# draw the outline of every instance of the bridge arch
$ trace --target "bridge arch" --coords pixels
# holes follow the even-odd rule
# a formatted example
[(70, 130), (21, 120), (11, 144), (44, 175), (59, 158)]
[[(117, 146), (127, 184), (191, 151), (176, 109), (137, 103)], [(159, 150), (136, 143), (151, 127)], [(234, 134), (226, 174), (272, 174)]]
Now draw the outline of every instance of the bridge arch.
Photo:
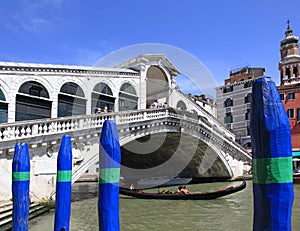
[(177, 109), (186, 111), (187, 109), (187, 107), (185, 103), (181, 100), (179, 102), (178, 100), (176, 107)]
[(147, 94), (146, 97), (146, 101), (147, 109), (154, 101), (158, 101), (161, 103), (168, 102), (169, 92), (169, 90), (171, 86), (169, 79), (166, 73), (160, 67), (153, 65), (147, 69), (146, 78), (147, 76), (146, 89)]
[[(180, 175), (184, 177), (205, 178), (213, 177), (221, 179), (230, 179), (233, 175), (231, 168), (223, 153), (208, 139), (200, 139), (198, 135), (190, 133), (191, 129), (186, 129), (176, 132), (172, 132), (165, 126), (161, 126), (166, 128), (154, 131), (149, 134), (141, 133), (127, 138), (121, 141), (122, 161), (122, 175), (126, 179), (131, 177), (130, 181), (138, 180), (138, 178), (145, 178), (163, 176), (176, 177), (174, 176)], [(160, 144), (162, 140), (164, 144), (159, 147), (155, 147), (155, 142), (151, 141), (154, 143), (154, 147), (147, 147), (147, 150), (152, 150), (151, 153), (139, 153), (135, 151), (143, 148), (149, 143), (149, 139), (153, 139)], [(192, 149), (191, 147), (190, 143), (198, 145)]]
[(138, 98), (137, 93), (135, 88), (132, 84), (128, 82), (124, 82), (121, 86), (119, 92), (119, 111), (132, 110), (138, 109)]
[(58, 117), (72, 116), (77, 115), (82, 115), (86, 114), (86, 100), (85, 95), (83, 90), (77, 83), (71, 82), (66, 82), (61, 86), (60, 91), (58, 95)]
[(0, 88), (0, 123), (6, 123), (8, 118), (8, 103), (6, 102), (6, 98), (4, 93)]
[(19, 88), (18, 92), (16, 96), (15, 115), (15, 121), (32, 120), (44, 118), (51, 118), (52, 102), (48, 91), (44, 85), (39, 82), (35, 81), (25, 81)]
[(115, 110), (115, 99), (117, 99), (113, 96), (113, 92), (108, 84), (104, 82), (100, 82), (95, 85), (91, 94), (92, 104), (92, 113), (103, 112), (114, 112)]

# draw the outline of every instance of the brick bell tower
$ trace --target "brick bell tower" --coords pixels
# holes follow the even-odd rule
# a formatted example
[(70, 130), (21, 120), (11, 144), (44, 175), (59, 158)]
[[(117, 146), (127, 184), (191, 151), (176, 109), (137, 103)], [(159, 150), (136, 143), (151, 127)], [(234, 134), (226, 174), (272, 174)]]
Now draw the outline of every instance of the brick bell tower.
[(300, 82), (300, 62), (299, 49), (298, 40), (299, 40), (298, 36), (293, 36), (293, 31), (290, 27), (290, 22), (289, 20), (287, 21), (288, 25), (287, 29), (285, 32), (285, 37), (280, 43), (280, 48), (281, 60), (280, 60), (278, 68), (280, 72), (280, 85), (288, 85)]
[(278, 86), (278, 90), (283, 104), (288, 116), (290, 124), (291, 132), (292, 143), (293, 153), (298, 153), (300, 157), (300, 61), (298, 40), (298, 36), (293, 36), (293, 31), (290, 27), (290, 22), (291, 21), (287, 20), (288, 26), (285, 32), (285, 37), (280, 43), (280, 49), (281, 59), (278, 68), (280, 72), (280, 86)]

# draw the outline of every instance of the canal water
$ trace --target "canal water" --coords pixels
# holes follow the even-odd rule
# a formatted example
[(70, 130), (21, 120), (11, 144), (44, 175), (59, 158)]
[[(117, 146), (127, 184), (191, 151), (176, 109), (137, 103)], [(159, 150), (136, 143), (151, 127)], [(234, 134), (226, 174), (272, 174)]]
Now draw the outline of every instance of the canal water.
[[(174, 231), (185, 230), (193, 231), (197, 230), (206, 231), (252, 231), (253, 206), (252, 181), (247, 181), (247, 187), (243, 191), (224, 197), (212, 200), (181, 201), (155, 200), (149, 200), (137, 199), (120, 195), (120, 223), (122, 231), (150, 231), (170, 230)], [(97, 205), (98, 201), (96, 197), (94, 198), (77, 201), (72, 203), (72, 213), (71, 217), (70, 230), (75, 231), (93, 231), (98, 229)], [(51, 212), (30, 221), (29, 228), (30, 231), (52, 231), (54, 223), (54, 211)], [(295, 198), (294, 201), (292, 222), (294, 231), (300, 230), (300, 185), (294, 185)], [(208, 191), (223, 188), (232, 185), (238, 184), (241, 182), (222, 182), (218, 183), (191, 185), (187, 186), (190, 191)], [(167, 189), (174, 190), (177, 188), (171, 187)]]

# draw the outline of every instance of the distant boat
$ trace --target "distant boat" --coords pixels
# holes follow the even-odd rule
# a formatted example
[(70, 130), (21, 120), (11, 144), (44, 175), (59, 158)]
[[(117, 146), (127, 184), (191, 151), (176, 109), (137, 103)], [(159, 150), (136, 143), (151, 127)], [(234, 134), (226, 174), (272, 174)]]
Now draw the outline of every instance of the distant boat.
[(176, 192), (162, 193), (155, 193), (145, 192), (141, 190), (133, 190), (125, 188), (120, 188), (120, 194), (128, 196), (130, 196), (141, 199), (154, 199), (175, 200), (207, 200), (214, 199), (228, 195), (229, 195), (242, 190), (246, 188), (246, 183), (245, 178), (241, 184), (236, 186), (232, 186), (222, 189), (211, 192), (197, 193), (181, 194)]
[(176, 177), (172, 178), (166, 177), (154, 177), (150, 178), (141, 179), (136, 183), (138, 184), (138, 188), (148, 188), (160, 186), (170, 186), (185, 185), (189, 183), (192, 179), (193, 178), (186, 178)]

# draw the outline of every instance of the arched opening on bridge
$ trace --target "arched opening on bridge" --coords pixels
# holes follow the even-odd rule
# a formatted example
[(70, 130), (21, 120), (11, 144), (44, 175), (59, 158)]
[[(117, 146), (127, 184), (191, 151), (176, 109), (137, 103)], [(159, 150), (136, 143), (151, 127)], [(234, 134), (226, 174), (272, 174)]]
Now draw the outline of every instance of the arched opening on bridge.
[(91, 95), (92, 99), (92, 113), (107, 112), (112, 112), (114, 111), (115, 97), (113, 97), (113, 94), (111, 88), (105, 83), (101, 82), (97, 84), (96, 84), (93, 90)]
[(75, 115), (82, 115), (86, 114), (86, 101), (84, 93), (82, 89), (78, 84), (71, 82), (67, 82), (61, 87), (60, 92), (58, 96), (58, 117), (72, 116)]
[(166, 176), (171, 177), (179, 176), (188, 178), (190, 177), (199, 182), (209, 182), (227, 180), (231, 178), (230, 172), (229, 172), (224, 161), (209, 144), (195, 137), (181, 133), (171, 132), (165, 133), (157, 133), (141, 137), (131, 142), (125, 144), (121, 146), (121, 166), (121, 174), (125, 179), (124, 184), (129, 184), (124, 187), (129, 187), (133, 182), (135, 186), (139, 187), (140, 180), (145, 179), (157, 178)]
[(46, 118), (51, 118), (51, 113), (52, 101), (50, 101), (49, 96), (48, 90), (40, 83), (35, 81), (29, 81), (24, 83), (23, 83), (19, 89), (18, 93), (16, 97), (16, 101), (15, 120), (17, 121), (32, 120)]
[(0, 123), (5, 123), (7, 122), (8, 114), (8, 102), (7, 104), (5, 96), (2, 90), (0, 88)]
[(156, 99), (159, 103), (163, 104), (164, 102), (168, 102), (169, 90), (169, 86), (168, 79), (164, 71), (160, 68), (156, 66), (151, 66), (147, 71), (147, 83), (146, 81), (147, 87), (147, 100), (146, 98), (147, 109)]
[(178, 101), (176, 108), (180, 110), (185, 110), (183, 111), (187, 110), (186, 104), (182, 101), (180, 101), (182, 100)]
[(134, 110), (138, 108), (138, 99), (135, 88), (129, 83), (127, 82), (123, 84), (122, 84), (120, 88), (119, 97), (119, 111), (132, 110)]

